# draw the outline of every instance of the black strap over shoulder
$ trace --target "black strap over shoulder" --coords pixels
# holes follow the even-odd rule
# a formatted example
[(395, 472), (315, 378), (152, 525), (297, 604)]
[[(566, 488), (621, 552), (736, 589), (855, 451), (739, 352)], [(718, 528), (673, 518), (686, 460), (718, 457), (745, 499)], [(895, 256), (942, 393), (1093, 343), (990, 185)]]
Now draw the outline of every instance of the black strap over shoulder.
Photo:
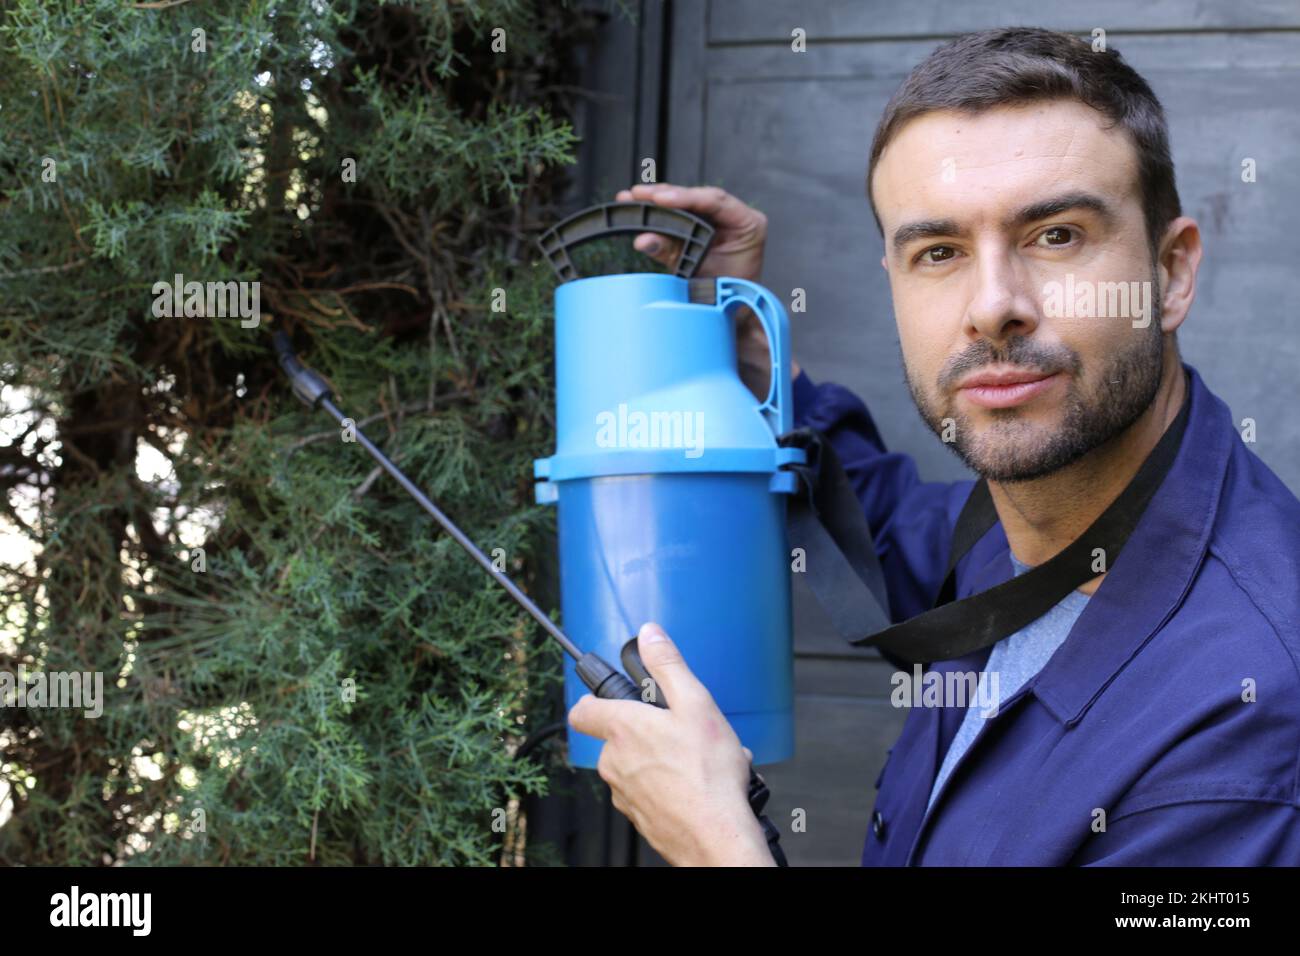
[(807, 576), (809, 585), (841, 634), (870, 633), (890, 626), (888, 598), (882, 571), (865, 515), (834, 450), (826, 436), (817, 430), (803, 427), (781, 436), (780, 445), (805, 450), (806, 463), (788, 467), (800, 476), (800, 490), (789, 500), (787, 523), (791, 547), (803, 549), (806, 566), (816, 570)]
[(945, 577), (931, 610), (891, 625), (883, 574), (862, 509), (827, 437), (811, 429), (798, 429), (780, 437), (780, 445), (805, 448), (808, 464), (791, 467), (801, 478), (801, 489), (790, 502), (788, 521), (790, 544), (805, 549), (809, 584), (841, 634), (851, 645), (876, 647), (895, 667), (957, 658), (989, 646), (1042, 617), (1068, 593), (1112, 566), (1175, 459), (1190, 414), (1190, 388), (1181, 410), (1125, 489), (1082, 535), (1051, 559), (1001, 584), (957, 601), (955, 566), (999, 519), (986, 480), (977, 481), (957, 520)]

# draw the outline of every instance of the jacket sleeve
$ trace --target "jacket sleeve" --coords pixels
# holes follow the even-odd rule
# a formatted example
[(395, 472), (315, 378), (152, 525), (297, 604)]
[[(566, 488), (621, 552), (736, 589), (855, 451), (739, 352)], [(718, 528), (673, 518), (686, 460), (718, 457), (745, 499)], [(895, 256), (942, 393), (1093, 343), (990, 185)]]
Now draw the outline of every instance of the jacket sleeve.
[(833, 383), (814, 384), (803, 370), (793, 382), (793, 419), (796, 427), (812, 427), (825, 434), (837, 453), (867, 517), (888, 590), (892, 618), (896, 623), (930, 608), (942, 582), (956, 517), (975, 482), (942, 483), (921, 481), (913, 458), (901, 453), (888, 451), (864, 403), (848, 389)]

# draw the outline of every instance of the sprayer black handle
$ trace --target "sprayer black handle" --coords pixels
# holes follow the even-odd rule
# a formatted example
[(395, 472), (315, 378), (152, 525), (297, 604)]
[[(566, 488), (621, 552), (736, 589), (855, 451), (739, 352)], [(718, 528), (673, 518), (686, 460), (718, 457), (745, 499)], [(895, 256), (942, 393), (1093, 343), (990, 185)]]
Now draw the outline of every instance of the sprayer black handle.
[(594, 240), (621, 233), (655, 232), (682, 239), (682, 248), (673, 272), (682, 279), (693, 276), (704, 256), (713, 237), (714, 229), (708, 222), (688, 212), (647, 202), (614, 202), (594, 205), (569, 216), (541, 235), (537, 241), (539, 248), (547, 258), (561, 283), (580, 277), (569, 256), (569, 250)]
[(668, 709), (668, 704), (659, 693), (657, 684), (646, 669), (639, 654), (637, 639), (634, 637), (625, 643), (620, 652), (620, 657), (624, 670), (640, 691), (638, 698), (662, 709)]
[[(763, 828), (769, 849), (779, 866), (787, 866), (786, 859), (779, 845), (780, 831), (762, 812), (770, 797), (770, 791), (762, 777), (751, 764), (747, 796), (748, 803)], [(658, 692), (658, 688), (641, 659), (636, 637), (625, 643), (620, 653), (621, 662), (633, 685), (643, 689), (638, 698), (664, 709), (668, 709), (668, 704)], [(644, 689), (650, 689), (650, 699), (645, 698)]]

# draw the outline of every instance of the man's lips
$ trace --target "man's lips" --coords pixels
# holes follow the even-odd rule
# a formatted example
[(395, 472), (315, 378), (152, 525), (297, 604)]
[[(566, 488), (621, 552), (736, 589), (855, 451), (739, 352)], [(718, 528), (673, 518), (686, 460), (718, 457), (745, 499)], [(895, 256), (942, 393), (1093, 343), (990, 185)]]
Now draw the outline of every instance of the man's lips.
[(986, 408), (1005, 408), (1024, 404), (1050, 388), (1060, 378), (1060, 374), (1013, 368), (995, 368), (982, 370), (965, 377), (958, 386), (959, 392), (975, 404)]

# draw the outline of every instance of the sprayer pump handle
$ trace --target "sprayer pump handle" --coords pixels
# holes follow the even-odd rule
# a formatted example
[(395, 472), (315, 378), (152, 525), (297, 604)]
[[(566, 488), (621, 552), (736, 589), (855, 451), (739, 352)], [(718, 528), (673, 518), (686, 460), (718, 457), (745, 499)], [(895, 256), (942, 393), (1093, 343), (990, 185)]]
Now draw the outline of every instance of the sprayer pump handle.
[(673, 271), (679, 278), (689, 278), (694, 275), (712, 239), (715, 228), (703, 219), (685, 211), (648, 202), (615, 202), (594, 205), (569, 216), (542, 234), (536, 242), (550, 263), (561, 284), (580, 277), (569, 256), (570, 250), (591, 241), (621, 233), (655, 232), (682, 240), (681, 251)]

